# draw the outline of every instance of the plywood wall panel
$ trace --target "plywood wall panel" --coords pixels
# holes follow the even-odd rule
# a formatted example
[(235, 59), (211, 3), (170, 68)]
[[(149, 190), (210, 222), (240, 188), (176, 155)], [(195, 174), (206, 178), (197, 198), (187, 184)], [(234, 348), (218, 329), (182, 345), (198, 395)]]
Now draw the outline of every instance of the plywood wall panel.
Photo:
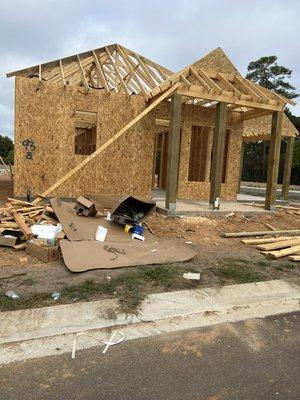
[[(108, 94), (100, 90), (93, 90), (86, 94), (82, 88), (70, 87), (63, 88), (62, 85), (45, 83), (40, 84), (32, 79), (16, 77), (15, 162), (15, 195), (25, 195), (28, 187), (35, 194), (40, 194), (82, 161), (87, 156), (75, 154), (75, 128), (76, 110), (97, 113), (97, 147), (104, 143), (143, 110), (147, 107), (146, 99), (142, 96), (129, 96), (114, 93)], [(75, 197), (81, 194), (102, 192), (113, 194), (133, 194), (143, 196), (151, 196), (155, 134), (162, 129), (154, 125), (156, 118), (169, 119), (169, 102), (165, 101), (160, 104), (107, 149), (56, 190), (53, 194), (66, 197)], [(206, 174), (206, 182), (188, 182), (188, 171), (192, 125), (206, 126), (210, 128), (209, 149), (211, 149), (215, 114), (215, 109), (183, 104), (182, 117), (182, 127), (179, 174), (178, 197), (182, 199), (209, 199), (209, 177), (210, 163), (208, 163)], [(238, 113), (231, 113), (228, 117), (227, 126), (232, 132), (229, 145), (227, 182), (222, 185), (222, 197), (226, 200), (235, 199), (238, 180), (240, 153), (242, 141), (242, 126)], [(26, 139), (33, 140), (36, 147), (31, 161), (25, 158), (26, 152), (21, 143)]]

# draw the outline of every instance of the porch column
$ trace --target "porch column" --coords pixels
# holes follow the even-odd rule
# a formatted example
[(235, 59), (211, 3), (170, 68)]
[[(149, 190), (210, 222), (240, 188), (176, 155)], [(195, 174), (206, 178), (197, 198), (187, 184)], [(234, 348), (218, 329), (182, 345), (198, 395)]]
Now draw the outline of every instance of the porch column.
[(242, 143), (242, 144), (240, 160), (240, 167), (239, 180), (237, 194), (239, 194), (240, 193), (242, 177), (243, 167), (244, 156), (245, 146), (245, 142)]
[(272, 122), (270, 142), (269, 155), (268, 167), (267, 180), (266, 194), (265, 205), (265, 209), (273, 211), (275, 209), (276, 193), (277, 184), (280, 153), (281, 140), (282, 126), (282, 116), (283, 112), (278, 111), (273, 113), (272, 118)]
[(171, 98), (170, 125), (168, 141), (168, 149), (167, 172), (166, 197), (166, 203), (165, 205), (167, 209), (172, 210), (176, 209), (177, 190), (178, 184), (178, 174), (180, 146), (181, 113), (182, 105), (182, 96), (176, 93)]
[(290, 136), (287, 140), (285, 156), (284, 168), (283, 177), (282, 190), (282, 194), (281, 194), (284, 199), (284, 200), (288, 200), (289, 193), (289, 189), (291, 173), (293, 156), (294, 144), (295, 138)]
[(222, 173), (224, 153), (224, 145), (225, 139), (226, 123), (227, 103), (219, 102), (216, 108), (215, 121), (215, 125), (213, 137), (212, 152), (211, 177), (210, 194), (210, 198), (209, 202), (212, 208), (212, 209), (216, 209), (215, 204), (216, 198), (220, 197), (221, 193)]

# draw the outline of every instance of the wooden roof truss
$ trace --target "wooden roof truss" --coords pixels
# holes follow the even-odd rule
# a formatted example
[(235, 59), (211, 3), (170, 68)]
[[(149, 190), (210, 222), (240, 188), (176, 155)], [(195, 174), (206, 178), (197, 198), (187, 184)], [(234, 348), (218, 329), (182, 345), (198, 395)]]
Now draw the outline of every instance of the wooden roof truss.
[(150, 95), (151, 100), (155, 98), (173, 85), (179, 82), (178, 93), (183, 95), (183, 102), (200, 105), (206, 107), (215, 107), (217, 102), (226, 102), (228, 108), (243, 113), (243, 119), (253, 118), (253, 114), (259, 114), (261, 109), (269, 111), (267, 112), (278, 111), (282, 111), (287, 103), (295, 105), (294, 102), (264, 88), (263, 88), (244, 78), (238, 73), (227, 74), (205, 70), (199, 67), (195, 70), (192, 65), (188, 67), (168, 78), (163, 83), (151, 90)]
[(41, 81), (53, 83), (62, 83), (63, 86), (70, 85), (82, 85), (87, 93), (91, 89), (101, 89), (107, 92), (112, 92), (125, 93), (129, 95), (136, 94), (143, 94), (148, 98), (151, 90), (159, 85), (166, 79), (173, 75), (173, 72), (134, 52), (118, 44), (114, 44), (98, 49), (50, 62), (7, 74), (7, 77), (14, 76), (23, 76), (33, 78), (37, 78)]
[(216, 107), (217, 102), (227, 103), (228, 109), (242, 113), (242, 119), (248, 119), (257, 117), (263, 114), (275, 111), (282, 111), (287, 103), (295, 105), (295, 103), (242, 77), (237, 71), (227, 74), (219, 72), (205, 70), (195, 63), (185, 68), (179, 72), (175, 73), (132, 51), (118, 44), (108, 46), (25, 69), (9, 73), (7, 76), (22, 76), (36, 78), (41, 82), (60, 83), (65, 87), (69, 85), (79, 85), (85, 88), (86, 93), (91, 89), (103, 90), (108, 93), (112, 92), (123, 93), (127, 95), (140, 94), (146, 96), (149, 102), (176, 85), (178, 94), (182, 94), (183, 102), (205, 107)]

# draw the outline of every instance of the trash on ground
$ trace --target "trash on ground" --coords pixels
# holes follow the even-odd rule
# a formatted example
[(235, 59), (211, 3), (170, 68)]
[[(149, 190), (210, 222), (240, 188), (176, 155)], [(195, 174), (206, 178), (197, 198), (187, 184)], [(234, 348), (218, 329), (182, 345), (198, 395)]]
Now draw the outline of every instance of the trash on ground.
[(196, 273), (188, 272), (187, 273), (183, 273), (183, 278), (189, 280), (200, 280), (200, 273)]
[[(104, 354), (106, 353), (109, 347), (114, 345), (119, 344), (124, 341), (125, 337), (125, 336), (122, 332), (118, 331), (114, 331), (110, 337), (108, 341), (102, 340), (91, 334), (83, 332), (78, 333), (74, 338), (73, 343), (71, 356), (73, 360), (75, 358), (76, 352), (77, 338), (80, 336), (87, 336), (92, 338), (98, 342), (105, 345), (105, 349), (101, 352)], [(113, 340), (117, 334), (119, 337), (119, 339), (115, 341), (113, 341)]]
[(59, 292), (53, 292), (51, 296), (54, 301), (55, 299), (55, 301), (59, 299), (60, 299), (61, 295)]
[(136, 239), (141, 241), (145, 241), (145, 237), (139, 234), (133, 233), (132, 235), (132, 239)]
[(99, 225), (96, 232), (95, 237), (96, 240), (99, 241), (103, 241), (101, 242), (105, 241), (106, 235), (108, 230), (102, 226)]
[(7, 291), (5, 294), (6, 296), (12, 299), (19, 299), (20, 297), (19, 295), (14, 292), (15, 291), (9, 290), (11, 291)]

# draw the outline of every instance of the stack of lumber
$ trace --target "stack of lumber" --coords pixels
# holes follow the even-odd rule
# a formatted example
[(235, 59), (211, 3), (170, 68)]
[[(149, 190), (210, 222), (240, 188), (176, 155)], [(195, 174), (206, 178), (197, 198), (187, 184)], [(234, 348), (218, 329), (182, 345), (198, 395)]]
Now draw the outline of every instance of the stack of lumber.
[(300, 207), (290, 206), (278, 206), (280, 205), (276, 206), (276, 208), (277, 208), (284, 211), (289, 214), (296, 215), (300, 215)]
[[(234, 238), (243, 237), (249, 237), (249, 239), (245, 239), (241, 240), (244, 244), (253, 246), (264, 254), (271, 258), (276, 259), (287, 256), (290, 260), (295, 261), (300, 261), (300, 230), (275, 230), (271, 231), (243, 232), (227, 232), (222, 235), (225, 237), (230, 237)], [(289, 235), (296, 235), (294, 236), (287, 236)]]
[(252, 239), (248, 239), (242, 240), (242, 243), (254, 246), (264, 254), (271, 258), (275, 259), (286, 256), (289, 256), (289, 259), (295, 261), (300, 261), (300, 236), (289, 237), (283, 236), (278, 236), (280, 237), (266, 238)]
[(6, 233), (13, 232), (20, 232), (24, 241), (28, 240), (33, 236), (31, 230), (30, 226), (37, 223), (58, 224), (52, 209), (49, 204), (37, 205), (24, 201), (11, 198), (8, 198), (6, 204), (0, 207), (0, 235), (5, 231)]

